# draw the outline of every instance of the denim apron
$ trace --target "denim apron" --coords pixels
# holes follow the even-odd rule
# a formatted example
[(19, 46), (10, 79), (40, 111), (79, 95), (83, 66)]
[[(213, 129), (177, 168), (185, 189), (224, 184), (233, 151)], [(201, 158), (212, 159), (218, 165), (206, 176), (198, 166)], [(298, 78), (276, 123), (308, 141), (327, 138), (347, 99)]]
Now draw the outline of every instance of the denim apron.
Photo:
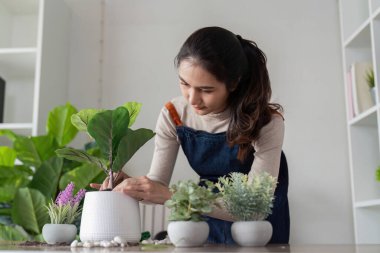
[[(193, 129), (182, 125), (173, 105), (165, 105), (169, 110), (170, 114), (176, 125), (176, 129), (183, 151), (187, 158), (190, 165), (197, 174), (203, 179), (209, 180), (213, 182), (217, 182), (219, 177), (227, 175), (232, 172), (239, 172), (248, 174), (251, 168), (255, 156), (250, 156), (243, 162), (237, 159), (238, 149), (238, 145), (231, 147), (227, 144), (225, 132), (212, 134), (207, 132)], [(274, 194), (275, 198), (272, 213), (267, 219), (272, 225), (273, 229), (272, 237), (269, 243), (287, 244), (289, 240), (290, 219), (287, 194), (288, 190), (288, 173), (287, 162), (283, 151), (281, 155), (280, 167), (277, 186)], [(235, 244), (232, 238), (231, 231), (232, 222), (222, 220), (210, 217), (207, 217), (207, 222), (210, 228), (208, 243), (212, 243)]]

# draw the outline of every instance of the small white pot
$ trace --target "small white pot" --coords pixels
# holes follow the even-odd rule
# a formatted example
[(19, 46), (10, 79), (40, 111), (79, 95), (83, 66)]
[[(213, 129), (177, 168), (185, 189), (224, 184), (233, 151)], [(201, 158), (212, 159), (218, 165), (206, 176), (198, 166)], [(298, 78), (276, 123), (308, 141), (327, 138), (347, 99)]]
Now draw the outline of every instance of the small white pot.
[(77, 232), (77, 229), (75, 225), (71, 224), (45, 224), (42, 229), (42, 234), (44, 239), (48, 244), (65, 243), (70, 243), (75, 240)]
[(233, 238), (235, 242), (241, 246), (247, 246), (245, 247), (256, 246), (264, 246), (268, 243), (271, 238), (273, 230), (270, 222), (266, 221), (237, 221), (232, 224), (231, 229), (231, 233)]
[(206, 241), (208, 237), (209, 233), (209, 227), (207, 223), (203, 221), (199, 222), (189, 221), (171, 221), (168, 226), (168, 235), (171, 242), (177, 247), (193, 247), (202, 246)]
[(129, 242), (138, 242), (141, 238), (140, 210), (138, 201), (131, 197), (119, 192), (105, 191), (95, 191), (93, 192), (87, 192), (85, 196), (82, 214), (80, 230), (80, 241), (101, 241), (103, 240), (110, 241), (115, 237), (118, 236), (124, 241)]

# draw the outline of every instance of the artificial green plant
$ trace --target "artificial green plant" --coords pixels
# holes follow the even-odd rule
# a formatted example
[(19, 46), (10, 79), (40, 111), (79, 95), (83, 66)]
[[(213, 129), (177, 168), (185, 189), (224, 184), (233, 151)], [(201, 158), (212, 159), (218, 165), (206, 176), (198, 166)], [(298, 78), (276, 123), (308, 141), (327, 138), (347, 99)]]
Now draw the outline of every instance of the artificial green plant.
[(375, 84), (374, 71), (372, 67), (366, 72), (365, 78), (366, 78), (367, 85), (368, 83), (369, 88), (374, 88), (375, 86)]
[(277, 182), (276, 178), (265, 172), (255, 174), (251, 183), (248, 179), (248, 175), (242, 173), (234, 172), (229, 174), (229, 176), (221, 177), (219, 179), (215, 186), (220, 192), (225, 206), (228, 212), (235, 218), (241, 221), (264, 220), (271, 212), (272, 206), (273, 208), (274, 193)]
[(217, 198), (219, 194), (212, 192), (212, 188), (208, 188), (201, 186), (190, 180), (187, 181), (180, 181), (169, 188), (172, 193), (171, 198), (165, 202), (165, 206), (167, 206), (170, 210), (169, 221), (204, 221), (203, 215), (211, 212)]
[(109, 177), (109, 186), (113, 190), (114, 181), (113, 172), (119, 172), (135, 153), (142, 146), (154, 136), (154, 132), (149, 129), (142, 128), (135, 130), (130, 129), (140, 111), (141, 107), (141, 103), (129, 102), (113, 110), (93, 109), (85, 109), (73, 115), (71, 119), (72, 124), (79, 130), (87, 132), (88, 135), (95, 140), (97, 146), (100, 150), (101, 158), (97, 157), (86, 151), (76, 149), (68, 147), (56, 150), (57, 156), (78, 162), (92, 164), (105, 172)]

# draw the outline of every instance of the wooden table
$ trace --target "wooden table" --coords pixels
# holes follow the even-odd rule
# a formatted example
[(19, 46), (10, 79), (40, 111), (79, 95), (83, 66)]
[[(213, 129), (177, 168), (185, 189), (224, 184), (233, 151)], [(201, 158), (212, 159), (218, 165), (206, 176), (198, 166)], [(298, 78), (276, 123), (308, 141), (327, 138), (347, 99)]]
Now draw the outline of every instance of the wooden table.
[(380, 245), (270, 245), (266, 247), (248, 247), (226, 246), (221, 246), (207, 245), (203, 247), (193, 248), (176, 248), (172, 246), (167, 246), (159, 248), (155, 248), (151, 246), (138, 246), (121, 248), (117, 247), (111, 248), (71, 248), (68, 246), (31, 246), (25, 247), (14, 245), (2, 245), (0, 248), (1, 253), (9, 252), (10, 253), (24, 252), (31, 253), (49, 252), (91, 253), (124, 252), (178, 252), (182, 253), (187, 252), (206, 252), (204, 253), (213, 252), (251, 252), (255, 253), (274, 252), (310, 253), (380, 253)]

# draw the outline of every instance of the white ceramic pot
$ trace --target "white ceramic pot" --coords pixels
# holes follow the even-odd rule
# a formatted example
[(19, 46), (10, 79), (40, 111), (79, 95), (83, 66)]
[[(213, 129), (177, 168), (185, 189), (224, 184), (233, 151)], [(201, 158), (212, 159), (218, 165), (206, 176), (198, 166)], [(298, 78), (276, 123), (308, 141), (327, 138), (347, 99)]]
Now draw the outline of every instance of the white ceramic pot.
[(77, 232), (77, 229), (75, 225), (71, 224), (45, 224), (42, 229), (42, 234), (44, 239), (48, 244), (65, 243), (70, 243), (75, 240)]
[(80, 230), (80, 237), (81, 241), (99, 241), (104, 240), (111, 241), (116, 236), (118, 236), (125, 241), (130, 242), (138, 242), (141, 238), (140, 212), (138, 201), (120, 192), (104, 191), (96, 191), (92, 192), (87, 192), (85, 196), (82, 214)]
[(168, 235), (171, 242), (177, 247), (193, 247), (202, 246), (206, 241), (208, 237), (209, 233), (209, 227), (207, 223), (203, 221), (199, 222), (189, 221), (171, 221), (168, 226)]
[(256, 246), (264, 246), (268, 243), (271, 238), (273, 230), (270, 222), (266, 221), (237, 221), (232, 224), (231, 229), (232, 236), (235, 242), (241, 246), (247, 246), (245, 247)]

